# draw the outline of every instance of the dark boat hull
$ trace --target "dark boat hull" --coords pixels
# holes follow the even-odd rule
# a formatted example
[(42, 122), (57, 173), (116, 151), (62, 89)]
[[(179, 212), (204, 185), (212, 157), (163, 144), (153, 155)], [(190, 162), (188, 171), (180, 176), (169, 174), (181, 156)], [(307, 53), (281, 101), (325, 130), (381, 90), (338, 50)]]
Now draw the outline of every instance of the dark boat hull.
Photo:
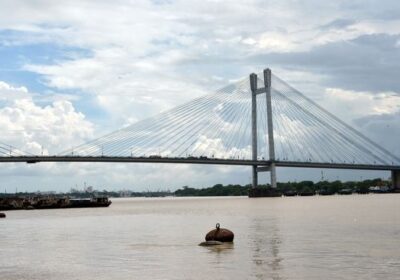
[(281, 197), (282, 195), (283, 194), (279, 191), (274, 189), (268, 188), (263, 188), (259, 187), (257, 188), (253, 188), (249, 190), (249, 198), (268, 197)]
[(21, 198), (17, 197), (15, 198), (11, 198), (3, 199), (0, 204), (0, 211), (7, 210), (22, 210), (45, 209), (52, 209), (75, 208), (83, 208), (104, 207), (108, 207), (112, 202), (105, 197), (90, 199), (77, 199), (57, 198), (53, 197), (49, 198)]

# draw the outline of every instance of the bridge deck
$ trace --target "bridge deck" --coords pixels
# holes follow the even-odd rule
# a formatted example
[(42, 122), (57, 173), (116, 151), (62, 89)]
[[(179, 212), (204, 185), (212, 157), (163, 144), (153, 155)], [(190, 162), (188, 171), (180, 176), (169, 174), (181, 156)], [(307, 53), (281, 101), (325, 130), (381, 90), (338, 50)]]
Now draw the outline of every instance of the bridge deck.
[[(97, 157), (75, 156), (14, 156), (12, 157), (0, 157), (0, 162), (24, 162), (28, 163), (51, 162), (82, 162), (127, 163), (164, 163), (187, 164), (227, 165), (246, 166), (252, 166), (254, 165), (268, 167), (272, 162), (268, 160), (255, 161), (251, 160), (235, 159), (201, 158), (178, 158), (156, 157), (152, 158), (146, 157), (113, 157), (105, 156)], [(315, 168), (346, 169), (371, 170), (400, 170), (400, 166), (396, 165), (370, 165), (362, 164), (340, 163), (329, 163), (307, 162), (279, 161), (274, 161), (275, 165), (281, 167)]]

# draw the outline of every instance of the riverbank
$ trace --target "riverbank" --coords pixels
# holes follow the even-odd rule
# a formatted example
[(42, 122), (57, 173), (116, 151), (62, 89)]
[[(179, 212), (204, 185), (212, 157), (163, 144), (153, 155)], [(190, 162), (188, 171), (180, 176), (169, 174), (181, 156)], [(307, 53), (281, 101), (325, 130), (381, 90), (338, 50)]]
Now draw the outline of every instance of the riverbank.
[(338, 180), (330, 182), (328, 181), (322, 181), (314, 183), (313, 181), (289, 182), (278, 182), (277, 189), (272, 190), (269, 184), (263, 185), (259, 185), (257, 188), (253, 189), (251, 185), (226, 185), (218, 184), (208, 188), (193, 188), (186, 186), (179, 189), (174, 192), (175, 196), (240, 196), (261, 197), (270, 196), (274, 197), (283, 195), (288, 196), (309, 196), (318, 194), (323, 195), (331, 195), (338, 194), (342, 195), (356, 193), (362, 194), (373, 193), (395, 193), (400, 191), (391, 188), (391, 182), (377, 178), (372, 180), (342, 182)]
[[(87, 199), (90, 197), (108, 197), (112, 198), (125, 197), (168, 197), (175, 196), (179, 197), (194, 196), (206, 197), (217, 196), (252, 196), (251, 193), (255, 192), (255, 197), (260, 196), (265, 196), (262, 194), (267, 193), (271, 196), (278, 196), (282, 195), (289, 196), (300, 196), (317, 195), (326, 195), (341, 194), (343, 195), (355, 193), (363, 194), (372, 193), (390, 193), (399, 192), (399, 190), (391, 189), (391, 181), (376, 178), (372, 180), (342, 182), (338, 180), (334, 181), (325, 181), (315, 182), (311, 181), (291, 182), (278, 182), (276, 190), (270, 191), (270, 185), (259, 185), (257, 189), (253, 190), (250, 184), (246, 185), (232, 184), (227, 185), (217, 184), (211, 187), (200, 188), (184, 186), (174, 191), (167, 190), (151, 191), (133, 191), (126, 188), (123, 190), (115, 190), (111, 191), (105, 190), (100, 191), (90, 187), (90, 191), (85, 189), (81, 191), (74, 189), (69, 192), (60, 193), (58, 192), (49, 192), (45, 193), (37, 192), (30, 193), (26, 192), (19, 192), (14, 194), (0, 193), (0, 198), (21, 197), (52, 197), (63, 198), (68, 197), (76, 199)], [(61, 200), (59, 203), (64, 204)]]

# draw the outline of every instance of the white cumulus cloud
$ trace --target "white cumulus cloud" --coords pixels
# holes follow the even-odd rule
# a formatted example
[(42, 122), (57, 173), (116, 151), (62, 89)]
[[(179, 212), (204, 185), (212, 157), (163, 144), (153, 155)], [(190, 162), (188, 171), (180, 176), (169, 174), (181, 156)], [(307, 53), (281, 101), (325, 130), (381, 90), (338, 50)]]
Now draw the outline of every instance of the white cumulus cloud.
[(1, 130), (0, 142), (9, 143), (16, 147), (29, 153), (40, 154), (56, 153), (62, 150), (79, 143), (92, 137), (94, 128), (92, 123), (86, 120), (83, 113), (77, 112), (70, 101), (63, 100), (55, 101), (48, 105), (41, 106), (36, 104), (28, 90), (24, 87), (14, 87), (4, 82), (0, 82), (0, 96), (7, 100), (5, 104), (0, 109), (0, 132)]

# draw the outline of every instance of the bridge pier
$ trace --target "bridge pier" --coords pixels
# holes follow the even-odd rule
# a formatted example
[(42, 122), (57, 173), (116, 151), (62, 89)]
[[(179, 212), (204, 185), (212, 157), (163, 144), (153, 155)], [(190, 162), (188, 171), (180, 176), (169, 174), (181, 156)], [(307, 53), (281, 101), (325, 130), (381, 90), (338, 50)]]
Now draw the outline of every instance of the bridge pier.
[(256, 188), (258, 185), (258, 174), (257, 167), (258, 169), (257, 165), (253, 165), (252, 168), (252, 188)]
[(277, 189), (277, 184), (276, 171), (276, 167), (274, 163), (271, 163), (270, 168), (270, 172), (271, 188), (275, 189), (276, 187)]
[(400, 190), (400, 170), (392, 170), (391, 173), (392, 183), (392, 187), (397, 190)]

